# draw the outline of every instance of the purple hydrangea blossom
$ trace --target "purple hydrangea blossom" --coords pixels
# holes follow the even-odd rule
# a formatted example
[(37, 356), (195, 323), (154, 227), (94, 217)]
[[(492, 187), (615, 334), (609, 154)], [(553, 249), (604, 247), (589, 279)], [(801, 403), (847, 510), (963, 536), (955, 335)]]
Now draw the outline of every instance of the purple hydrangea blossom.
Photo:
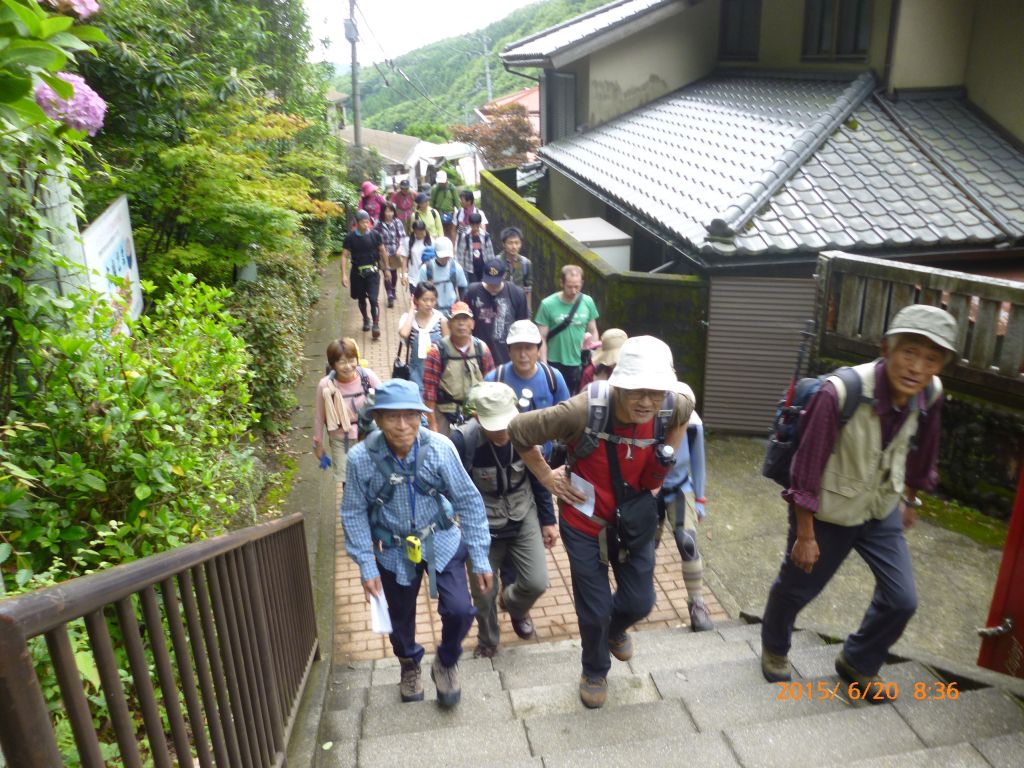
[(48, 0), (50, 4), (58, 10), (65, 13), (70, 11), (80, 19), (85, 19), (99, 11), (99, 5), (97, 0)]
[(62, 122), (72, 128), (85, 131), (92, 137), (102, 128), (107, 104), (79, 75), (60, 71), (56, 76), (73, 86), (74, 92), (70, 99), (61, 99), (48, 84), (42, 83), (35, 89), (35, 101), (49, 117)]

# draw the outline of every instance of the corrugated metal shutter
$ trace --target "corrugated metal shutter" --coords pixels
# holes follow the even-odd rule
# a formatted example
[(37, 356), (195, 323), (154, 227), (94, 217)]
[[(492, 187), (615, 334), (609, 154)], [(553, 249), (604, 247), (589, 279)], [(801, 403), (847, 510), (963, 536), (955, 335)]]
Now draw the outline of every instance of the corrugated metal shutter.
[(807, 320), (813, 319), (815, 308), (815, 283), (813, 279), (754, 278), (730, 278), (712, 277), (711, 282), (703, 418), (709, 429), (752, 434), (767, 434), (776, 404), (792, 375), (803, 328)]
[(545, 144), (575, 134), (576, 123), (575, 76), (570, 74), (546, 71), (544, 77), (544, 83), (547, 88), (546, 99), (545, 103), (548, 110), (546, 121), (548, 129), (547, 134), (544, 138)]

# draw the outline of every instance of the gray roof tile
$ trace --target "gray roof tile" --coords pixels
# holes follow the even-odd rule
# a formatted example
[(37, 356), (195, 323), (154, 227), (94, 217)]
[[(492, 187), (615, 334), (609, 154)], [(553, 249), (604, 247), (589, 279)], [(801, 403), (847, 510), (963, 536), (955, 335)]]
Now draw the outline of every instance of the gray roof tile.
[[(781, 171), (785, 183), (766, 199), (758, 198), (766, 174), (778, 173), (783, 158), (794, 157), (794, 149), (849, 90), (849, 82), (779, 76), (720, 75), (698, 82), (591, 131), (544, 146), (539, 153), (548, 162), (599, 190), (639, 217), (656, 223), (710, 257), (840, 249), (868, 250), (903, 246), (924, 247), (1005, 242), (1008, 237), (870, 98), (857, 103), (851, 119), (840, 125), (798, 169)], [(1024, 236), (1024, 157), (968, 111), (916, 102), (900, 102), (900, 115), (935, 152), (950, 151), (950, 164), (1011, 222), (1019, 215), (1018, 236)], [(709, 238), (707, 227), (725, 212), (756, 204), (761, 206), (732, 238)], [(961, 135), (967, 137), (968, 151), (957, 150)], [(939, 123), (936, 130), (927, 121), (931, 116)]]

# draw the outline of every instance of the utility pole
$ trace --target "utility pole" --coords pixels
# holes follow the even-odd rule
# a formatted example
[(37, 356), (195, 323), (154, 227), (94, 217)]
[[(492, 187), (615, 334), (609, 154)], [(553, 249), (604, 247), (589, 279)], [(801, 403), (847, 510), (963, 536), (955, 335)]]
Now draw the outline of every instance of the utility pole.
[(345, 35), (351, 46), (351, 80), (353, 123), (353, 143), (356, 148), (362, 147), (361, 118), (358, 72), (359, 70), (357, 54), (358, 31), (354, 16), (355, 12), (356, 0), (349, 0), (350, 10), (350, 17), (345, 20)]
[(487, 98), (489, 103), (494, 100), (491, 75), (489, 61), (489, 50), (490, 40), (481, 32), (482, 53), (484, 58)]

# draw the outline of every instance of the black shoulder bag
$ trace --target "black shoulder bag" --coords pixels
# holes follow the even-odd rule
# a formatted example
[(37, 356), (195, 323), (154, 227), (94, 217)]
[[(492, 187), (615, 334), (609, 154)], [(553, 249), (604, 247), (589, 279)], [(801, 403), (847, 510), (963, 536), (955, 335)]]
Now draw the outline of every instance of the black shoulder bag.
[[(399, 347), (397, 351), (392, 370), (392, 379), (411, 380), (411, 371), (409, 363), (409, 358), (411, 347), (410, 341), (400, 341)], [(404, 343), (406, 351), (404, 364), (401, 359), (401, 350)]]
[(615, 445), (610, 441), (604, 440), (616, 504), (615, 517), (615, 530), (619, 545), (618, 559), (620, 563), (625, 562), (630, 554), (641, 550), (654, 541), (659, 523), (659, 506), (656, 497), (647, 490), (637, 490), (623, 481)]
[(560, 323), (549, 330), (547, 337), (548, 342), (556, 336), (568, 328), (582, 300), (583, 295), (581, 292), (575, 300), (571, 307), (570, 311)]

